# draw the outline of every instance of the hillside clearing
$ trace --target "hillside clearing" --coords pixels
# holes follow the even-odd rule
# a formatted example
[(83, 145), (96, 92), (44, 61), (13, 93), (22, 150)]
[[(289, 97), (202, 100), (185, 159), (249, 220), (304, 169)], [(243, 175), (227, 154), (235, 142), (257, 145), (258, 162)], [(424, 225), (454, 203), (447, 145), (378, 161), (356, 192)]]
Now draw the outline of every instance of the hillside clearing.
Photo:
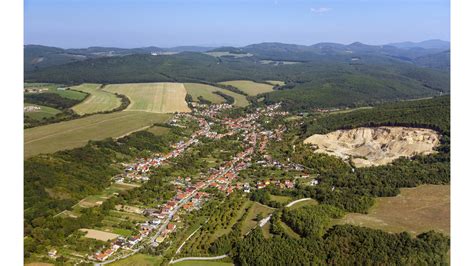
[(103, 89), (109, 92), (122, 94), (126, 96), (130, 99), (131, 103), (124, 111), (142, 111), (156, 113), (158, 113), (191, 112), (185, 100), (186, 90), (182, 83), (132, 83), (130, 84), (118, 84), (108, 85)]
[(385, 230), (392, 233), (407, 231), (413, 234), (417, 234), (431, 230), (435, 230), (450, 235), (450, 185), (423, 185), (415, 188), (407, 188), (401, 189), (401, 193), (395, 197), (387, 197), (377, 198), (374, 207), (366, 214), (351, 213), (347, 215), (342, 219), (336, 221), (337, 224), (345, 223)]
[(88, 93), (89, 95), (85, 100), (71, 108), (71, 109), (80, 115), (95, 113), (99, 112), (110, 111), (120, 106), (122, 101), (118, 98), (115, 94), (102, 90), (100, 84), (82, 84), (82, 85), (71, 87), (71, 89)]
[(263, 93), (272, 92), (273, 90), (273, 86), (268, 84), (253, 82), (255, 81), (245, 80), (232, 80), (234, 81), (230, 81), (220, 82), (220, 84), (226, 85), (230, 85), (235, 87), (247, 94), (251, 96), (254, 96)]
[(114, 138), (128, 134), (146, 126), (164, 122), (171, 116), (167, 114), (160, 114), (144, 112), (117, 112), (115, 113), (94, 115), (83, 118), (27, 129), (24, 132), (24, 152), (26, 158), (42, 153), (51, 153), (56, 151), (84, 146), (90, 140), (101, 140), (110, 137)]

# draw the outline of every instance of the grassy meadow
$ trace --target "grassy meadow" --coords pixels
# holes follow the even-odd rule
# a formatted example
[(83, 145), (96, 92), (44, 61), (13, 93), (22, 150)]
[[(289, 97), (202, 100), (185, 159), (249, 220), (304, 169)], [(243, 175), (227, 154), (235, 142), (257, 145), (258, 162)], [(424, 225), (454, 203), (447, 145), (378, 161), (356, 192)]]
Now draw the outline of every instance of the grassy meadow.
[(337, 223), (346, 223), (373, 228), (395, 233), (406, 231), (413, 234), (417, 234), (431, 230), (438, 231), (450, 235), (450, 185), (423, 185), (415, 188), (405, 188), (401, 189), (401, 193), (395, 197), (384, 197), (376, 199), (376, 203), (367, 214), (350, 213), (342, 219), (337, 221)]
[(72, 89), (88, 93), (89, 95), (85, 100), (71, 108), (80, 115), (89, 114), (106, 111), (110, 111), (120, 106), (121, 102), (117, 96), (112, 93), (102, 90), (100, 84), (84, 84), (70, 88)]
[(24, 144), (25, 158), (42, 153), (50, 153), (61, 150), (75, 148), (85, 145), (90, 140), (101, 140), (109, 137), (116, 138), (147, 127), (157, 123), (165, 122), (171, 115), (165, 114), (160, 114), (145, 112), (115, 112), (117, 113), (99, 114), (73, 120), (27, 129), (24, 132)]

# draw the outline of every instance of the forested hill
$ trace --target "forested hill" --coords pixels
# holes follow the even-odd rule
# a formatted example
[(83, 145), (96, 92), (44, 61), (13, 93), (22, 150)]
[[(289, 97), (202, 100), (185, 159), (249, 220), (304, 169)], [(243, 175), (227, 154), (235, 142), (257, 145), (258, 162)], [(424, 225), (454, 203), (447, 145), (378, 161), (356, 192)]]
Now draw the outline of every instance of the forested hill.
[[(449, 53), (433, 53), (438, 50), (403, 49), (394, 47), (378, 47), (356, 43), (346, 46), (338, 44), (320, 44), (312, 46), (304, 46), (273, 43), (266, 43), (239, 48), (225, 47), (209, 52), (183, 52), (175, 54), (162, 54), (154, 55), (142, 52), (155, 48), (141, 49), (142, 53), (120, 56), (97, 57), (60, 65), (46, 67), (25, 72), (25, 81), (30, 82), (44, 82), (68, 84), (89, 82), (94, 83), (172, 82), (190, 82), (213, 83), (223, 81), (244, 79), (257, 81), (278, 80), (286, 82), (285, 86), (278, 87), (275, 91), (265, 95), (265, 103), (283, 102), (286, 109), (295, 110), (309, 110), (315, 108), (352, 106), (372, 104), (381, 102), (432, 96), (450, 93), (449, 65)], [(104, 49), (88, 48), (88, 55), (100, 53)], [(412, 62), (417, 61), (426, 67), (421, 67)], [(58, 49), (49, 49), (52, 54)]]

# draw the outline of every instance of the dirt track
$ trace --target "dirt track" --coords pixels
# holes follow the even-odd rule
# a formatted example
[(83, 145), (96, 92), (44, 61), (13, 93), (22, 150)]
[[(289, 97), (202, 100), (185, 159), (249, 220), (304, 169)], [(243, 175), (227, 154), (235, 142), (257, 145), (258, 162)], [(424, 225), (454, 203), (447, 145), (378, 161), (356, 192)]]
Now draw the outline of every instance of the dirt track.
[(395, 127), (382, 127), (372, 128), (362, 127), (349, 130), (338, 130), (324, 135), (316, 134), (304, 140), (304, 143), (312, 144), (316, 148), (316, 152), (324, 153), (336, 156), (346, 160), (351, 160), (356, 167), (363, 167), (387, 164), (402, 156), (409, 157), (419, 154), (429, 154), (434, 152), (433, 148), (439, 144), (439, 134), (434, 130), (419, 128)]

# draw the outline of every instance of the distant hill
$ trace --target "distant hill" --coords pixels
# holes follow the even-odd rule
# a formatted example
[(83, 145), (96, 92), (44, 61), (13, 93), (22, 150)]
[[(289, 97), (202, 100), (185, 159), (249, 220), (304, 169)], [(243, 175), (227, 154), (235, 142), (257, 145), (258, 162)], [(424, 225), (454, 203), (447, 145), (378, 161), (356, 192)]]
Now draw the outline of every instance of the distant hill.
[(437, 39), (432, 39), (434, 40), (428, 40), (420, 42), (407, 42), (391, 43), (387, 45), (393, 46), (399, 48), (405, 48), (403, 49), (410, 48), (416, 48), (431, 49), (435, 49), (446, 50), (450, 49), (450, 42)]
[(438, 69), (445, 70), (449, 70), (450, 68), (450, 51), (448, 50), (449, 51), (444, 51), (439, 53), (422, 56), (419, 57), (414, 60), (417, 65), (425, 67)]
[(90, 59), (105, 57), (122, 56), (136, 54), (164, 54), (184, 52), (205, 52), (214, 49), (210, 47), (190, 46), (183, 46), (168, 48), (163, 48), (151, 46), (150, 47), (134, 48), (99, 47), (78, 48), (66, 49), (37, 45), (24, 45), (24, 67), (26, 72), (37, 70), (46, 67), (65, 64)]

